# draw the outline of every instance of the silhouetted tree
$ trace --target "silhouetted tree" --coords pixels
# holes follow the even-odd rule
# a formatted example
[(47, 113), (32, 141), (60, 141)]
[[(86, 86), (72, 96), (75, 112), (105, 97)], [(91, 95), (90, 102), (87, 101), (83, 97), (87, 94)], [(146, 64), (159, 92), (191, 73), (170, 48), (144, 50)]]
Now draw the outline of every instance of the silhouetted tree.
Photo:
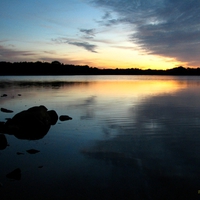
[(54, 61), (50, 64), (56, 65), (60, 65), (62, 64), (58, 61)]
[(120, 69), (119, 68), (113, 69), (99, 69), (94, 67), (90, 67), (87, 65), (82, 66), (78, 65), (66, 64), (62, 64), (58, 61), (54, 61), (50, 63), (46, 62), (42, 62), (38, 61), (34, 63), (35, 62), (16, 62), (12, 63), (3, 61), (1, 62), (0, 63), (0, 75), (200, 75), (200, 68), (195, 69), (193, 68), (186, 68), (182, 67), (182, 66), (171, 69), (165, 70), (154, 70), (150, 69), (144, 70), (136, 68)]

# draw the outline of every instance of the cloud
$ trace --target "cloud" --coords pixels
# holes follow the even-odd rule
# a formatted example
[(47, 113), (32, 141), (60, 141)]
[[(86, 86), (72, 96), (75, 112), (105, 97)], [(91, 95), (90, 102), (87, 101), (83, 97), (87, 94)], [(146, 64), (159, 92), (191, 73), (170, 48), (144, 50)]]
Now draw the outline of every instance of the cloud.
[(28, 56), (32, 56), (37, 55), (33, 52), (29, 51), (24, 51), (16, 50), (4, 47), (5, 46), (0, 45), (0, 59), (3, 60), (1, 59), (7, 60), (7, 59), (11, 60), (10, 59), (12, 60), (17, 57)]
[(52, 39), (52, 41), (58, 44), (67, 44), (65, 43), (72, 45), (84, 48), (85, 49), (88, 51), (95, 53), (97, 53), (97, 51), (95, 50), (97, 47), (97, 45), (91, 44), (87, 42), (71, 38), (60, 37), (58, 38)]
[(83, 39), (85, 39), (90, 40), (94, 38), (95, 34), (95, 29), (80, 29), (80, 32), (83, 33)]
[(95, 35), (95, 29), (80, 29), (80, 33), (81, 32), (88, 35), (93, 36)]
[[(102, 19), (104, 20), (104, 25), (111, 26), (120, 23), (126, 24), (130, 26), (133, 32), (130, 34), (129, 38), (131, 42), (136, 43), (150, 54), (154, 54), (174, 58), (183, 62), (188, 62), (189, 65), (194, 65), (199, 66), (200, 61), (200, 57), (197, 55), (200, 48), (200, 26), (199, 22), (200, 16), (200, 1), (192, 0), (175, 0), (177, 1), (169, 0), (134, 0), (130, 1), (118, 0), (119, 1), (111, 0), (91, 0), (90, 3), (107, 10)], [(113, 19), (109, 13), (112, 13), (116, 14), (117, 18)]]
[(109, 19), (111, 16), (110, 12), (105, 12), (104, 16), (101, 18), (103, 19), (106, 20), (104, 19)]
[(96, 21), (99, 25), (104, 26), (111, 27), (109, 26), (117, 25), (121, 23), (121, 19), (115, 18), (113, 18), (110, 12), (104, 12), (106, 13), (102, 16), (101, 20), (98, 20)]
[[(73, 60), (66, 57), (65, 55), (64, 59), (61, 54), (57, 55), (56, 51), (51, 50), (49, 51), (44, 51), (37, 53), (31, 51), (27, 51), (17, 50), (0, 45), (0, 61), (16, 62), (27, 61), (42, 61), (51, 62), (55, 60), (58, 60), (63, 63), (78, 64), (81, 62), (84, 63), (84, 61), (78, 60)], [(44, 56), (41, 56), (42, 55)]]
[(95, 51), (95, 50), (97, 46), (89, 43), (87, 42), (66, 42), (69, 44), (74, 45), (80, 47), (82, 47), (87, 50), (94, 53), (97, 53), (97, 51)]

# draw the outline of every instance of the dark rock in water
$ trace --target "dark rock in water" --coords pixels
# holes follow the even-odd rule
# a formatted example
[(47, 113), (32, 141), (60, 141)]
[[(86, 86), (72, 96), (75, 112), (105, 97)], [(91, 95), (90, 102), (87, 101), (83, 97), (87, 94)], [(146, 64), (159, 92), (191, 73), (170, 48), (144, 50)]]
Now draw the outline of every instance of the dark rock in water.
[(1, 95), (1, 97), (6, 97), (7, 95), (8, 94), (5, 94)]
[(35, 149), (31, 149), (29, 150), (25, 150), (30, 154), (35, 154), (40, 152), (40, 151)]
[(7, 178), (15, 180), (20, 180), (21, 178), (21, 172), (20, 168), (18, 168), (14, 170), (6, 175)]
[(58, 119), (58, 115), (57, 114), (54, 110), (49, 110), (51, 111), (47, 111), (48, 115), (50, 116), (51, 124), (51, 125), (55, 125)]
[(59, 118), (60, 121), (72, 120), (72, 118), (66, 115), (61, 115)]
[(17, 114), (11, 119), (6, 122), (4, 126), (5, 126), (6, 133), (14, 135), (18, 138), (21, 139), (26, 139), (35, 140), (43, 138), (47, 133), (51, 126), (52, 125), (56, 124), (58, 117), (57, 113), (53, 110), (48, 111), (46, 107), (42, 105), (38, 106), (32, 107)]
[(21, 96), (21, 94), (18, 94), (18, 96)]
[(5, 118), (6, 120), (10, 120), (12, 118)]
[(41, 166), (38, 166), (38, 168), (43, 168), (42, 164)]
[(0, 150), (2, 150), (6, 148), (7, 146), (7, 140), (4, 134), (0, 134)]
[(24, 155), (24, 153), (18, 152), (17, 151), (17, 155)]
[(4, 122), (0, 122), (0, 133), (4, 133), (5, 132), (5, 128), (4, 124), (6, 124)]
[(12, 113), (14, 111), (10, 110), (9, 110), (5, 108), (1, 108), (1, 111), (7, 113)]

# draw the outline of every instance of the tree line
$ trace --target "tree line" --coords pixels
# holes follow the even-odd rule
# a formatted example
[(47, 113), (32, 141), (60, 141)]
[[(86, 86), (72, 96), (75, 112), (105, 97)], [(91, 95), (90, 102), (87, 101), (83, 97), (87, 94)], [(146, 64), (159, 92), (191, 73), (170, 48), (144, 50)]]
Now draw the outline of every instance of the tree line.
[(174, 69), (160, 70), (148, 69), (144, 70), (137, 68), (117, 69), (119, 68), (113, 69), (101, 69), (94, 67), (90, 67), (87, 65), (81, 65), (63, 64), (58, 61), (54, 61), (50, 63), (37, 61), (38, 62), (13, 62), (15, 63), (7, 62), (2, 62), (4, 61), (0, 62), (0, 75), (200, 75), (200, 68), (185, 68), (181, 66), (173, 68)]

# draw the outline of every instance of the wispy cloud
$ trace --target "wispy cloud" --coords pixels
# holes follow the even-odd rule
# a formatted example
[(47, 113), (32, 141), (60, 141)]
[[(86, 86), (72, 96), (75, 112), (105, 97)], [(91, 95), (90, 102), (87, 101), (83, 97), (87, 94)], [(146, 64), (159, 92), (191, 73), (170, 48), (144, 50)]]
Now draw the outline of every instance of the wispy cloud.
[(97, 51), (95, 50), (97, 46), (89, 43), (87, 42), (66, 42), (69, 44), (74, 45), (80, 47), (82, 47), (87, 50), (94, 53), (97, 53)]
[(28, 56), (32, 56), (37, 55), (33, 52), (29, 51), (24, 51), (12, 49), (10, 47), (10, 49), (1, 45), (0, 46), (0, 59), (3, 60), (1, 59), (6, 60), (10, 60), (10, 59), (12, 60), (18, 57)]
[(93, 36), (95, 35), (95, 29), (80, 29), (80, 33), (81, 32), (88, 35)]
[(67, 38), (63, 37), (59, 37), (59, 38), (52, 39), (52, 41), (58, 44), (68, 44), (84, 48), (85, 49), (88, 51), (95, 53), (97, 53), (96, 49), (97, 47), (97, 45), (89, 43), (90, 42), (87, 42), (76, 39)]
[(111, 15), (111, 13), (106, 11), (104, 15), (102, 16), (101, 20), (96, 20), (97, 23), (102, 26), (107, 26), (107, 27), (120, 24), (121, 23), (121, 19), (120, 18), (116, 18)]
[(95, 36), (95, 29), (80, 29), (81, 34), (83, 34), (82, 38), (88, 40), (90, 40), (94, 38)]
[[(60, 54), (58, 55), (56, 51), (46, 51), (36, 52), (38, 53), (31, 51), (24, 51), (18, 50), (14, 48), (9, 48), (2, 45), (0, 45), (0, 60), (3, 61), (15, 62), (30, 61), (42, 61), (51, 62), (54, 60), (59, 60), (60, 62), (67, 63), (69, 60), (69, 63), (73, 63), (77, 64), (79, 62), (77, 61), (71, 60), (65, 57), (63, 58)], [(43, 57), (40, 56), (43, 55)]]
[[(199, 22), (200, 16), (200, 1), (192, 0), (178, 0), (174, 1), (170, 0), (134, 0), (130, 1), (118, 0), (91, 0), (90, 3), (107, 10), (105, 15), (102, 18), (102, 23), (107, 26), (111, 26), (120, 23), (129, 25), (132, 29), (133, 33), (129, 35), (129, 40), (136, 43), (150, 54), (154, 54), (164, 56), (171, 57), (183, 62), (188, 62), (189, 65), (194, 65), (198, 66), (200, 62), (200, 58), (198, 55), (200, 48), (200, 26)], [(118, 18), (112, 18), (110, 13), (114, 13)]]
[(106, 11), (108, 12), (105, 12), (104, 16), (101, 18), (105, 20), (110, 18), (111, 16), (110, 12)]

